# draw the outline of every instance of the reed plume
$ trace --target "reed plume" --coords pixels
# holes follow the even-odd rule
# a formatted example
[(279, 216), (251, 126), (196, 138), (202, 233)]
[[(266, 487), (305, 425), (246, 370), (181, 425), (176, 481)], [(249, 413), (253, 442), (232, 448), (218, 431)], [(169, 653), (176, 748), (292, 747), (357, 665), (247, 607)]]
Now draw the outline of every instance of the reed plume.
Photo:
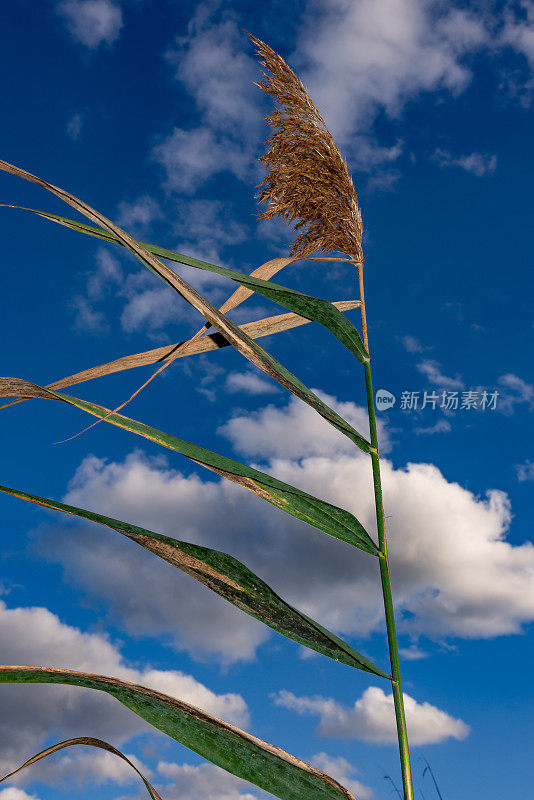
[(268, 151), (260, 160), (268, 171), (259, 186), (259, 201), (270, 204), (258, 219), (269, 219), (279, 216), (296, 223), (293, 230), (302, 230), (293, 243), (291, 257), (304, 258), (315, 252), (341, 251), (357, 262), (362, 262), (362, 221), (355, 188), (347, 166), (323, 118), (304, 86), (283, 58), (262, 41), (247, 33), (256, 46), (260, 63), (268, 72), (262, 71), (263, 79), (256, 84), (274, 99), (279, 107), (264, 118), (276, 132), (265, 142)]

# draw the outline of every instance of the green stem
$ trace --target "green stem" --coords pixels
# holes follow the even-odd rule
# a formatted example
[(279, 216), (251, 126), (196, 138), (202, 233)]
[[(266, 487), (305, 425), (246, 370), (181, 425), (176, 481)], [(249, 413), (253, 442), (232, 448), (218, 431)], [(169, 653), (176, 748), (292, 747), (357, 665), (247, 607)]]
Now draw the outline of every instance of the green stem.
[(371, 453), (375, 501), (379, 546), (381, 553), (379, 557), (381, 579), (391, 666), (392, 684), (404, 793), (405, 800), (414, 800), (408, 740), (406, 726), (398, 649), (394, 617), (394, 609), (392, 597), (387, 548), (387, 541), (383, 508), (377, 432), (370, 362), (364, 364), (370, 432), (370, 439), (373, 449)]

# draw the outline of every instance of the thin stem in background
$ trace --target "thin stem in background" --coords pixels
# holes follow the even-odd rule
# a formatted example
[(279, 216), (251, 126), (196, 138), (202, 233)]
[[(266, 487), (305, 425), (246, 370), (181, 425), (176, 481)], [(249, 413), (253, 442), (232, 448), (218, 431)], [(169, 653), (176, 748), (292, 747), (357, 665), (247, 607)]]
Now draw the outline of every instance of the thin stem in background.
[(439, 800), (443, 800), (443, 798), (436, 780), (435, 776), (431, 767), (429, 763), (425, 757), (421, 757), (425, 764), (426, 765), (422, 775), (423, 779), (427, 771), (429, 772), (431, 776), (435, 786), (437, 794), (438, 794)]
[[(391, 667), (392, 685), (405, 800), (413, 800), (414, 796), (401, 678), (389, 568), (385, 522), (382, 499), (382, 492), (378, 448), (378, 442), (370, 361), (364, 363), (370, 435), (373, 478), (376, 515), (380, 552), (379, 561)], [(360, 309), (362, 325), (362, 336), (367, 352), (369, 353), (363, 276), (363, 262), (355, 263), (357, 268), (361, 304)]]

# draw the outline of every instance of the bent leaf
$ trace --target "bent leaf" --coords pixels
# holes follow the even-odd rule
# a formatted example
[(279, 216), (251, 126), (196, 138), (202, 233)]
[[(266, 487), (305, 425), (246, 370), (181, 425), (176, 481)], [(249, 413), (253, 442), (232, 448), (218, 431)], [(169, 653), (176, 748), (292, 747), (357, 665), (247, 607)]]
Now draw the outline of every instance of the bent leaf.
[[(48, 385), (52, 389), (60, 389), (118, 372), (133, 368), (221, 349), (231, 345), (219, 332), (213, 334), (209, 334), (197, 339), (156, 348), (136, 354), (120, 358), (75, 374)], [(241, 325), (241, 329), (254, 339), (290, 330), (296, 327), (309, 324), (311, 320), (293, 313), (289, 313), (266, 318)], [(339, 301), (333, 304), (342, 311), (350, 310), (359, 306), (360, 301)]]
[[(202, 314), (210, 324), (217, 328), (234, 347), (252, 363), (310, 406), (366, 453), (371, 452), (373, 446), (345, 420), (325, 403), (288, 370), (223, 314), (219, 311), (195, 289), (140, 244), (102, 214), (71, 194), (25, 170), (0, 159), (0, 169), (29, 181), (53, 193), (69, 205), (116, 237), (118, 242), (129, 249), (141, 262)], [(337, 309), (325, 301), (318, 301), (341, 316), (342, 326), (349, 323)], [(309, 317), (305, 310), (294, 308), (284, 303), (290, 309)], [(284, 292), (293, 292), (282, 287)]]
[[(268, 281), (264, 279), (268, 274), (273, 274), (295, 259), (276, 259), (262, 266), (272, 265), (275, 261), (285, 262), (276, 269), (263, 273), (261, 267), (248, 275), (235, 270), (225, 268), (152, 244), (136, 240), (136, 243), (155, 256), (217, 274), (235, 281), (248, 290), (246, 294), (240, 296), (239, 302), (255, 292), (292, 311), (320, 323), (336, 337), (362, 363), (368, 361), (369, 357), (359, 333), (352, 323), (334, 310), (329, 302)], [(111, 231), (99, 228), (80, 222), (39, 210), (14, 206), (8, 206), (30, 212), (76, 231), (113, 243), (124, 245), (120, 238)]]
[(219, 551), (174, 539), (128, 523), (77, 507), (6, 487), (0, 486), (0, 491), (49, 509), (56, 510), (98, 523), (122, 534), (169, 563), (196, 579), (243, 611), (254, 617), (279, 633), (326, 656), (345, 664), (389, 679), (389, 676), (339, 638), (287, 603), (260, 578), (234, 557)]
[(0, 666), (0, 683), (35, 683), (75, 685), (107, 692), (152, 725), (208, 760), (237, 776), (251, 782), (283, 800), (354, 800), (353, 795), (332, 777), (281, 749), (182, 701), (148, 688), (110, 677), (62, 669), (22, 666)]
[(117, 749), (105, 741), (91, 737), (78, 737), (63, 741), (47, 748), (32, 757), (19, 767), (0, 779), (0, 783), (12, 777), (18, 773), (49, 755), (58, 752), (67, 747), (81, 745), (91, 746), (105, 750), (123, 759), (141, 778), (153, 800), (163, 800), (155, 789), (142, 774), (130, 759)]
[(56, 399), (65, 402), (109, 423), (144, 437), (185, 456), (191, 460), (243, 487), (287, 513), (329, 534), (373, 555), (379, 555), (379, 550), (363, 526), (351, 513), (323, 501), (264, 473), (243, 464), (119, 414), (113, 414), (104, 407), (45, 388), (21, 379), (11, 378), (0, 378), (0, 396), (20, 396), (28, 398)]

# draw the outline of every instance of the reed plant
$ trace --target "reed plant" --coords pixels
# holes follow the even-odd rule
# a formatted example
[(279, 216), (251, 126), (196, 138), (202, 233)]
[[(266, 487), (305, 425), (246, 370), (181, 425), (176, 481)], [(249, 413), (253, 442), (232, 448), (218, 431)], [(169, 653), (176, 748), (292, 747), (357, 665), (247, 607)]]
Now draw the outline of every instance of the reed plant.
[[(366, 552), (370, 569), (377, 569), (382, 589), (391, 670), (386, 672), (333, 633), (286, 602), (240, 561), (222, 552), (172, 538), (98, 513), (8, 487), (0, 487), (5, 494), (98, 523), (123, 535), (199, 581), (238, 608), (292, 640), (346, 666), (361, 670), (392, 684), (396, 718), (404, 800), (412, 800), (413, 792), (389, 566), (364, 293), (364, 259), (362, 247), (362, 220), (358, 200), (347, 165), (307, 90), (283, 59), (268, 46), (251, 35), (264, 70), (258, 86), (272, 97), (277, 108), (265, 118), (273, 131), (262, 160), (267, 172), (260, 186), (259, 200), (266, 205), (261, 218), (281, 217), (292, 222), (297, 235), (288, 256), (272, 259), (247, 275), (136, 240), (96, 210), (63, 189), (3, 160), (0, 169), (50, 191), (89, 221), (79, 221), (34, 209), (25, 210), (75, 231), (127, 248), (141, 263), (202, 314), (206, 322), (190, 340), (120, 358), (42, 386), (21, 378), (0, 378), (0, 394), (14, 404), (32, 398), (49, 399), (72, 405), (95, 418), (150, 440), (235, 483), (312, 527)], [(159, 364), (158, 372), (177, 359), (210, 352), (232, 345), (246, 359), (308, 405), (369, 457), (374, 490), (378, 538), (376, 542), (353, 514), (249, 466), (141, 422), (97, 404), (63, 393), (65, 388), (136, 366)], [(1, 666), (0, 682), (68, 684), (107, 692), (145, 720), (215, 764), (284, 800), (354, 800), (350, 792), (332, 777), (283, 750), (178, 699), (116, 678), (43, 666)], [(352, 354), (365, 382), (370, 435), (367, 439), (259, 344), (258, 338), (309, 323), (318, 322)], [(273, 282), (274, 275), (297, 259), (311, 259), (343, 262), (354, 272), (360, 299), (333, 303)], [(168, 265), (169, 260), (223, 276), (239, 286), (219, 310)], [(227, 314), (255, 292), (284, 308), (284, 313), (238, 326)], [(126, 758), (109, 743), (86, 737), (64, 741), (32, 757), (19, 770), (57, 750), (80, 744), (96, 746)], [(342, 312), (359, 307), (362, 334)], [(143, 778), (151, 797), (158, 800), (157, 791)]]

